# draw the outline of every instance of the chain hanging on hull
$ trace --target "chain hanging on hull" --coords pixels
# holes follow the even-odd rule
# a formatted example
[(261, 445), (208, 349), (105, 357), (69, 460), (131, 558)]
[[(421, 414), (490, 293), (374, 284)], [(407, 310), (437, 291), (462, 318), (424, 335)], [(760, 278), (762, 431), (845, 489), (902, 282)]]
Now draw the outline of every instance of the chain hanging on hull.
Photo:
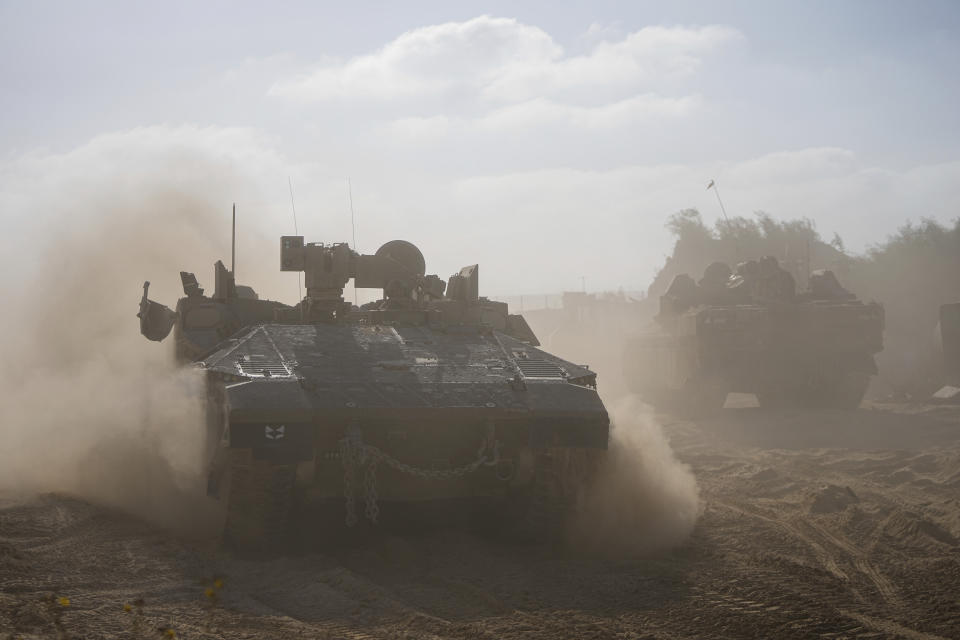
[(355, 526), (359, 520), (356, 510), (356, 497), (358, 469), (363, 471), (363, 485), (365, 506), (364, 515), (368, 520), (377, 524), (379, 513), (377, 483), (376, 473), (378, 464), (383, 463), (399, 472), (426, 479), (442, 479), (459, 478), (476, 471), (482, 466), (496, 466), (500, 460), (500, 442), (493, 438), (492, 428), (480, 444), (476, 459), (469, 463), (453, 469), (423, 469), (402, 462), (375, 446), (363, 442), (362, 433), (359, 429), (353, 427), (339, 443), (339, 450), (344, 472), (344, 495), (346, 511), (345, 524), (349, 527)]

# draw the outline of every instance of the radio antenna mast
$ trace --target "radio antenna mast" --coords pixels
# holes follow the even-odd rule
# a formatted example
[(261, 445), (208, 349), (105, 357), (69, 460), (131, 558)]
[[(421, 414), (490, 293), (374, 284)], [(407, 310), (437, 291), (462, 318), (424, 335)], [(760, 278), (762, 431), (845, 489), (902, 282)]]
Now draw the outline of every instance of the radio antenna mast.
[[(352, 237), (353, 242), (352, 247), (353, 251), (358, 251), (356, 240), (356, 235), (355, 216), (352, 197), (352, 187), (351, 180), (348, 176), (348, 193), (351, 215)], [(354, 286), (354, 291), (355, 305), (358, 306), (358, 298), (356, 286)]]
[[(293, 194), (292, 183), (290, 176), (288, 176), (288, 183), (295, 230), (295, 235), (299, 236), (298, 227)], [(301, 272), (297, 271), (298, 283), (298, 299), (302, 304), (303, 299), (301, 281)]]
[(732, 236), (734, 241), (734, 249), (737, 259), (740, 260), (740, 248), (735, 229), (733, 228), (727, 215), (719, 193), (719, 189), (716, 183), (715, 179), (711, 179), (706, 188), (708, 190), (713, 189), (717, 198), (723, 217)]
[(352, 197), (352, 189), (351, 180), (352, 179), (348, 178), (348, 192), (349, 202), (351, 214), (351, 220), (353, 243), (352, 247), (354, 251), (358, 251), (356, 239), (355, 215)]
[(232, 212), (232, 221), (231, 244), (231, 274), (234, 278), (234, 282), (236, 281), (235, 276), (235, 237), (236, 215), (236, 208), (235, 203), (233, 203)]
[(711, 179), (707, 187), (708, 190), (712, 188), (714, 191), (721, 209), (721, 211), (725, 220), (729, 226), (729, 219), (727, 215), (719, 193), (719, 189), (714, 179)]

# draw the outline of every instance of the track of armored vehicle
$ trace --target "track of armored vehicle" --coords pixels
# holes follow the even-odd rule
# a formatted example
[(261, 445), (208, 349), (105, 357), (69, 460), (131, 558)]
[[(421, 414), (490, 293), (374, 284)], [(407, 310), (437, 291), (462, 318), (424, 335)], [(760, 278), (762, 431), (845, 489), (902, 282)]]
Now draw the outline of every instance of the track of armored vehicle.
[[(228, 501), (224, 539), (240, 549), (262, 549), (283, 543), (297, 503), (332, 505), (341, 515), (324, 528), (353, 527), (363, 520), (378, 523), (381, 503), (458, 499), (492, 502), (507, 525), (538, 539), (560, 539), (607, 447), (610, 420), (596, 390), (596, 373), (543, 351), (523, 317), (508, 313), (507, 305), (478, 296), (478, 266), (466, 267), (446, 281), (425, 273), (424, 257), (414, 245), (400, 240), (387, 243), (373, 255), (360, 255), (345, 245), (304, 244), (302, 236), (284, 236), (281, 241), (281, 270), (305, 272), (307, 295), (296, 307), (258, 299), (251, 289), (235, 285), (232, 272), (216, 263), (214, 296), (205, 296), (193, 274), (181, 272), (185, 296), (173, 311), (147, 298), (147, 282), (140, 308), (141, 332), (151, 340), (163, 340), (173, 328), (177, 357), (206, 371), (208, 403), (207, 439), (210, 450), (209, 493)], [(383, 299), (359, 309), (343, 300), (343, 288), (351, 277), (356, 287), (383, 289)]]

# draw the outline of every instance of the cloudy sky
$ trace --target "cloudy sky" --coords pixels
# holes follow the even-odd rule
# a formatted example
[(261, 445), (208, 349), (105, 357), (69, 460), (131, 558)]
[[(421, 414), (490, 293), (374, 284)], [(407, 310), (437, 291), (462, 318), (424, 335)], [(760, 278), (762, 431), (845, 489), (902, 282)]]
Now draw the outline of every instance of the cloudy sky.
[[(671, 246), (663, 222), (676, 210), (696, 206), (710, 222), (721, 214), (707, 182), (716, 178), (729, 214), (749, 215), (760, 209), (778, 218), (811, 217), (827, 239), (837, 231), (854, 252), (880, 241), (910, 218), (952, 219), (960, 214), (960, 9), (956, 2), (588, 2), (247, 3), (0, 2), (0, 205), (7, 255), (27, 252), (15, 237), (97, 209), (89, 206), (114, 194), (129, 206), (160, 191), (205, 190), (212, 208), (237, 201), (250, 236), (269, 237), (293, 231), (287, 178), (293, 182), (301, 232), (316, 242), (351, 241), (348, 178), (352, 186), (359, 249), (366, 252), (397, 236), (422, 247), (430, 270), (446, 276), (468, 263), (481, 262), (482, 291), (502, 295), (580, 288), (643, 289)], [(221, 256), (201, 256), (201, 266)]]

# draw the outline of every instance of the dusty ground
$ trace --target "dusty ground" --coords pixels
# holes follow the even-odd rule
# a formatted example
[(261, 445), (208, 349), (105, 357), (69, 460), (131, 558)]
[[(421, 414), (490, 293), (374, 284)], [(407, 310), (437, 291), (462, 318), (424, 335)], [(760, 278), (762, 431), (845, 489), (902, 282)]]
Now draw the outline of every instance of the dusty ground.
[[(266, 560), (242, 560), (217, 551), (213, 540), (185, 541), (124, 514), (55, 494), (0, 503), (0, 627), (12, 637), (72, 637), (163, 637), (159, 629), (172, 628), (180, 638), (808, 638), (960, 638), (960, 409), (880, 406), (855, 412), (772, 413), (754, 408), (729, 408), (712, 418), (695, 423), (661, 418), (677, 455), (694, 469), (705, 507), (692, 537), (675, 550), (641, 559), (612, 561), (526, 547), (442, 526), (428, 532), (385, 531), (357, 545)], [(68, 607), (46, 597), (69, 597)]]

